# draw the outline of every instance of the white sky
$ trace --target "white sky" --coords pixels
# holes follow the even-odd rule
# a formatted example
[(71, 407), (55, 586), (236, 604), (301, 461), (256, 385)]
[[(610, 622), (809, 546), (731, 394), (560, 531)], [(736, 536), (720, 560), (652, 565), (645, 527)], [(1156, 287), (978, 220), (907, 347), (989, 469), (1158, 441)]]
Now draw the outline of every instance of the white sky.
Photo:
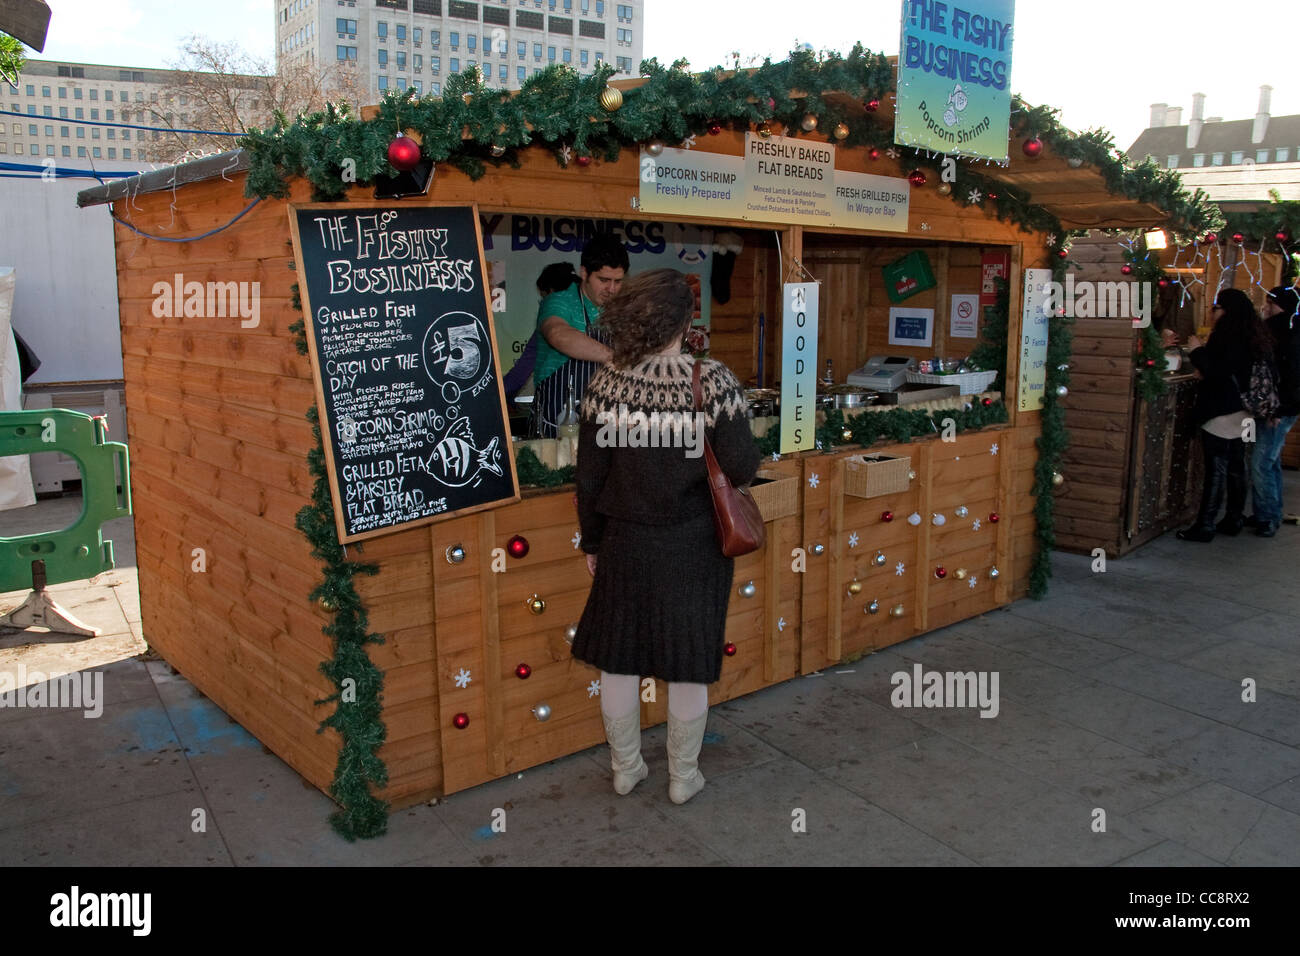
[[(1293, 81), (1300, 66), (1300, 42), (1292, 34), (1291, 2), (1258, 0), (1235, 7), (1201, 0), (1155, 3), (1138, 0), (1018, 0), (1011, 88), (1032, 103), (1060, 107), (1065, 124), (1080, 130), (1100, 125), (1114, 133), (1117, 146), (1125, 149), (1147, 124), (1152, 101), (1184, 107), (1184, 122), (1190, 115), (1192, 92), (1207, 93), (1206, 115), (1235, 119), (1254, 117), (1260, 84), (1273, 85), (1272, 115), (1300, 114), (1300, 86)], [(697, 71), (726, 62), (732, 53), (779, 59), (797, 42), (846, 52), (855, 40), (890, 56), (898, 53), (901, 2), (887, 0), (808, 4), (758, 0), (647, 0), (644, 53), (666, 64), (684, 56)], [(235, 40), (255, 55), (274, 58), (274, 0), (47, 0), (54, 12), (47, 49), (37, 57), (119, 65), (165, 67), (175, 60), (180, 38), (196, 32), (217, 40)]]

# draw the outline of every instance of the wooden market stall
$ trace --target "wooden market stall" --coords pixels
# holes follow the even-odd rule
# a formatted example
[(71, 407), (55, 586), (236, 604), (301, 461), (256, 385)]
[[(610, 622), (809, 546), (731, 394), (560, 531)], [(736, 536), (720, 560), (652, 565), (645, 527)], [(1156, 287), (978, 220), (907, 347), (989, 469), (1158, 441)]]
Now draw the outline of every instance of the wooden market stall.
[[(311, 362), (295, 346), (294, 260), (287, 206), (313, 200), (307, 180), (291, 179), (287, 197), (258, 201), (229, 227), (193, 242), (159, 242), (147, 236), (194, 237), (226, 226), (246, 208), (247, 154), (237, 152), (85, 191), (81, 204), (111, 203), (117, 227), (117, 262), (143, 625), (150, 646), (310, 782), (327, 791), (339, 760), (340, 734), (317, 728), (335, 709), (336, 686), (320, 669), (334, 651), (325, 632), (334, 614), (306, 597), (320, 581), (321, 564), (295, 522), (314, 489), (307, 455), (317, 446), (305, 414), (317, 399)], [(757, 315), (767, 316), (765, 368), (779, 368), (781, 285), (798, 261), (823, 289), (818, 358), (844, 375), (876, 351), (931, 356), (962, 347), (941, 338), (927, 350), (888, 345), (879, 267), (912, 250), (924, 250), (935, 272), (935, 287), (916, 300), (935, 309), (935, 330), (947, 330), (950, 295), (979, 292), (981, 256), (998, 251), (1010, 261), (1006, 422), (997, 426), (869, 449), (902, 462), (867, 464), (859, 446), (786, 455), (764, 465), (768, 543), (737, 562), (726, 638), (736, 646), (709, 698), (716, 704), (1024, 598), (1037, 553), (1034, 486), (1041, 413), (1018, 408), (1022, 269), (1052, 265), (1050, 237), (997, 218), (991, 208), (942, 195), (935, 181), (911, 190), (906, 232), (811, 228), (738, 219), (707, 222), (743, 235), (729, 302), (712, 309), (713, 353), (749, 381), (760, 365)], [(380, 643), (367, 648), (382, 676), (384, 798), (399, 807), (462, 789), (592, 746), (604, 740), (593, 670), (570, 656), (566, 632), (579, 617), (591, 582), (577, 544), (572, 486), (528, 489), (513, 503), (354, 542), (347, 556), (378, 566), (356, 584)], [(519, 168), (490, 165), (480, 180), (440, 165), (428, 195), (394, 201), (403, 207), (432, 203), (476, 204), (480, 214), (568, 215), (620, 223), (635, 213), (640, 157), (626, 149), (617, 160), (563, 168), (541, 147), (519, 151)], [(1099, 222), (1120, 227), (1159, 223), (1162, 210), (1109, 192), (1098, 170), (1047, 153), (1027, 160), (1013, 140), (1011, 165), (987, 174), (1024, 191), (1070, 229)], [(251, 328), (224, 317), (156, 315), (156, 285), (183, 281), (260, 283), (261, 320)], [(866, 148), (838, 146), (835, 167), (907, 180), (908, 162)], [(738, 156), (745, 148), (745, 133), (726, 129), (697, 141), (699, 151)], [(528, 539), (528, 553), (494, 572), (492, 554), (516, 534)], [(643, 706), (646, 726), (666, 719), (666, 694)], [(370, 189), (357, 185), (340, 205), (375, 203)], [(806, 571), (791, 570), (795, 549), (803, 549)]]

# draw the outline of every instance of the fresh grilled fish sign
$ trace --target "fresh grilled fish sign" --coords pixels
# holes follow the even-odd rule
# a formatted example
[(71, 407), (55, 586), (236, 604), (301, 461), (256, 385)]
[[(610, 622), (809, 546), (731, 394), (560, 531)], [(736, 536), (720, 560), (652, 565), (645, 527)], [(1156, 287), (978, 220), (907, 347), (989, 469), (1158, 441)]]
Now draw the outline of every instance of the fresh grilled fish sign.
[(290, 206), (290, 219), (327, 462), (340, 542), (355, 541), (519, 500), (488, 293), (477, 210), (474, 206), (308, 204)]

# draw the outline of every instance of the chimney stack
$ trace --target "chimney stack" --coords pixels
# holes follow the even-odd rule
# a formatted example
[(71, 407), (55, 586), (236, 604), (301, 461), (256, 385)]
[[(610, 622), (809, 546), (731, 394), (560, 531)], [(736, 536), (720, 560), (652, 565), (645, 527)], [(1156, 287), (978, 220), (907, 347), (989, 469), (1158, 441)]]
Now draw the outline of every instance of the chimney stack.
[(1158, 103), (1150, 105), (1150, 115), (1149, 128), (1158, 128), (1166, 125), (1166, 119), (1168, 104), (1164, 103)]
[(1171, 127), (1178, 127), (1182, 125), (1181, 120), (1182, 107), (1175, 107), (1167, 110), (1165, 117), (1165, 125)]
[(1271, 93), (1273, 88), (1269, 85), (1262, 85), (1260, 91), (1259, 104), (1252, 131), (1252, 143), (1259, 144), (1264, 140), (1266, 134), (1270, 116)]
[(1206, 96), (1202, 93), (1194, 93), (1192, 99), (1192, 115), (1188, 125), (1186, 144), (1187, 149), (1196, 149), (1204, 122), (1203, 117)]

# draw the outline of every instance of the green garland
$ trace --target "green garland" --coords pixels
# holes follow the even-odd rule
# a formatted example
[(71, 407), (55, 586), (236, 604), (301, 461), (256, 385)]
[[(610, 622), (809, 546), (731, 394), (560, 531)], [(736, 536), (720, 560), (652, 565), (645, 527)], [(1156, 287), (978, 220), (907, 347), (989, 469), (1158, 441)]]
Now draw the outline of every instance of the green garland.
[(1220, 241), (1226, 237), (1230, 242), (1232, 236), (1240, 234), (1245, 242), (1262, 242), (1263, 251), (1273, 251), (1274, 245), (1284, 258), (1283, 284), (1294, 285), (1300, 274), (1300, 201), (1280, 199), (1277, 190), (1270, 190), (1271, 202), (1253, 212), (1228, 212)]
[[(519, 151), (537, 144), (553, 151), (560, 167), (583, 155), (615, 161), (622, 150), (655, 140), (671, 145), (728, 125), (743, 130), (766, 123), (780, 123), (787, 135), (802, 136), (801, 121), (811, 113), (821, 131), (832, 132), (841, 123), (847, 130), (839, 145), (906, 151), (912, 163), (938, 169), (944, 154), (893, 146), (893, 127), (875, 120), (893, 86), (893, 68), (885, 56), (867, 51), (859, 42), (847, 56), (796, 50), (786, 60), (743, 71), (712, 70), (692, 75), (681, 60), (666, 68), (653, 59), (642, 61), (643, 85), (624, 91), (622, 107), (610, 112), (599, 101), (616, 69), (607, 63), (585, 78), (567, 65), (554, 65), (527, 79), (516, 94), (485, 86), (477, 68), (449, 77), (442, 97), (418, 97), (413, 90), (386, 93), (375, 117), (363, 122), (339, 105), (292, 120), (278, 114), (273, 127), (240, 138), (251, 162), (245, 190), (250, 197), (286, 196), (288, 177), (301, 176), (311, 182), (317, 200), (341, 199), (352, 185), (395, 173), (386, 160), (386, 150), (398, 129), (418, 132), (426, 159), (451, 164), (477, 180), (490, 164), (519, 166)], [(1149, 161), (1133, 167), (1102, 130), (1076, 134), (1059, 124), (1055, 109), (1030, 107), (1013, 97), (1013, 121), (1019, 135), (1036, 135), (1067, 159), (1096, 166), (1112, 192), (1166, 210), (1169, 230), (1178, 236), (1195, 236), (1219, 225), (1223, 217), (1201, 189), (1189, 196), (1176, 174)], [(949, 194), (954, 202), (991, 209), (1002, 220), (1058, 237), (1062, 250), (1068, 238), (1055, 215), (1032, 203), (1029, 193), (982, 175), (967, 161)]]
[[(1168, 388), (1164, 375), (1166, 361), (1164, 347), (1159, 332), (1149, 323), (1139, 333), (1136, 360), (1137, 381), (1136, 385), (1139, 396), (1145, 400), (1150, 401), (1167, 392)], [(1149, 283), (1154, 293), (1161, 283), (1168, 283), (1169, 277), (1159, 263), (1159, 257), (1147, 249), (1145, 239), (1139, 236), (1135, 242), (1123, 250), (1126, 265), (1130, 268), (1130, 278), (1136, 281)]]
[[(1069, 436), (1065, 424), (1065, 410), (1060, 400), (1066, 390), (1072, 346), (1073, 319), (1052, 313), (1049, 318), (1044, 395), (1040, 417), (1041, 435), (1036, 441), (1039, 454), (1035, 466), (1035, 480), (1031, 493), (1036, 498), (1034, 511), (1039, 548), (1029, 575), (1029, 595), (1036, 599), (1045, 598), (1052, 573), (1051, 555), (1056, 543), (1054, 527), (1054, 476), (1062, 467), (1063, 454), (1069, 443)], [(1053, 281), (1064, 283), (1067, 261), (1059, 258), (1053, 267)]]
[(969, 357), (970, 362), (983, 370), (996, 370), (998, 374), (990, 389), (1005, 393), (1005, 381), (1009, 327), (1009, 284), (1006, 278), (999, 277), (995, 279), (996, 305), (984, 308), (984, 319), (978, 340)]
[[(378, 566), (349, 561), (338, 539), (317, 408), (313, 407), (307, 411), (315, 443), (307, 458), (314, 483), (311, 502), (297, 513), (295, 524), (312, 545), (312, 557), (324, 563), (322, 581), (307, 597), (333, 612), (334, 620), (321, 630), (333, 640), (334, 656), (319, 667), (334, 684), (336, 692), (316, 704), (335, 702), (335, 712), (320, 723), (318, 734), (331, 727), (340, 734), (341, 744), (330, 794), (342, 809), (330, 815), (331, 825), (347, 840), (378, 837), (386, 833), (388, 804), (374, 796), (371, 787), (380, 788), (388, 782), (388, 770), (376, 753), (386, 740), (386, 728), (382, 720), (383, 673), (372, 662), (364, 645), (384, 643), (381, 635), (368, 633), (368, 614), (353, 584), (355, 574), (377, 574)], [(299, 354), (307, 354), (308, 348), (302, 319), (291, 326)], [(301, 309), (298, 285), (294, 284), (291, 295), (296, 308)], [(350, 698), (354, 692), (355, 699), (344, 701), (345, 688)]]

